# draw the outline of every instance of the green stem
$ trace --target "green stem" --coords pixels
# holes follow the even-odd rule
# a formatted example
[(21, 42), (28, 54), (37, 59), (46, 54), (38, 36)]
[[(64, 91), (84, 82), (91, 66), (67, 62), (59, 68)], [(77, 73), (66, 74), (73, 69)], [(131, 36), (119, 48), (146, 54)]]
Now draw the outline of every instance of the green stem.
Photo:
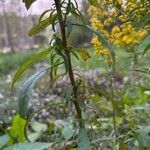
[(54, 0), (55, 2), (55, 4), (57, 12), (59, 23), (60, 28), (61, 32), (62, 39), (64, 48), (65, 48), (65, 53), (68, 59), (68, 63), (69, 69), (68, 67), (69, 72), (69, 76), (70, 80), (73, 90), (73, 99), (74, 97), (73, 102), (77, 113), (77, 117), (79, 121), (80, 122), (82, 118), (82, 112), (77, 99), (78, 97), (77, 86), (75, 80), (73, 71), (71, 61), (70, 52), (68, 48), (66, 35), (65, 24), (65, 20), (63, 19), (61, 7), (61, 0)]

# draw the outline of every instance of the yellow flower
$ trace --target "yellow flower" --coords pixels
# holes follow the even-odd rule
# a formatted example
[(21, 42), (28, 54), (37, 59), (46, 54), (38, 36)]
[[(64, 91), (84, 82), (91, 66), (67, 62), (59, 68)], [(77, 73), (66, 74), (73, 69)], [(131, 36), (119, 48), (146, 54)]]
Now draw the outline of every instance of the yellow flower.
[[(114, 2), (114, 0), (104, 0), (102, 1), (98, 0), (99, 4), (103, 4), (99, 7), (90, 6), (88, 12), (91, 18), (90, 20), (91, 22), (91, 26), (97, 31), (101, 32), (106, 38), (111, 45), (116, 45), (114, 46), (119, 47), (134, 46), (140, 42), (147, 33), (145, 30), (141, 30), (137, 31), (135, 27), (132, 24), (132, 22), (128, 22), (124, 23), (123, 22), (129, 19), (128, 12), (135, 8), (136, 8), (138, 1), (129, 1), (125, 2), (124, 0), (115, 0), (115, 1), (123, 6), (126, 13), (124, 13), (120, 15), (117, 9), (113, 6)], [(108, 49), (104, 48), (101, 42), (97, 37), (93, 37), (92, 41), (91, 42), (93, 45), (95, 49), (97, 54), (105, 55), (106, 57), (109, 56), (110, 53)], [(143, 9), (137, 11), (134, 16), (137, 20), (139, 18), (140, 20), (140, 16), (138, 15), (139, 11), (143, 11)], [(104, 6), (108, 6), (107, 8)], [(118, 24), (118, 20), (120, 21)]]
[(110, 55), (110, 51), (107, 49), (103, 49), (102, 52), (103, 50), (102, 54), (106, 55)]
[(130, 36), (129, 38), (126, 34), (122, 39), (122, 40), (126, 45), (127, 43), (127, 45), (132, 43), (132, 40)]
[(112, 34), (120, 32), (120, 31), (119, 27), (115, 26), (114, 28), (113, 26), (112, 33)]
[(122, 4), (122, 0), (118, 0), (116, 1), (120, 4)]

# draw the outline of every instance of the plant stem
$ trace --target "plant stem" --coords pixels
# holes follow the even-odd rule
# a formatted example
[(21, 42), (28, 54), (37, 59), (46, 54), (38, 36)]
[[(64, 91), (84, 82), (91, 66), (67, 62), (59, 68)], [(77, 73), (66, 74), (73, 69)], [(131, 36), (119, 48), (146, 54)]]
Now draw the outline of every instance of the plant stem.
[[(63, 19), (61, 7), (61, 0), (54, 0), (55, 2), (55, 4), (57, 12), (59, 23), (60, 28), (61, 32), (62, 39), (63, 45), (64, 49), (65, 47), (65, 53), (68, 59), (68, 63), (69, 69), (68, 67), (69, 76), (73, 91), (73, 101), (77, 114), (77, 118), (79, 121), (79, 122), (81, 121), (82, 117), (82, 112), (77, 99), (78, 99), (77, 85), (76, 84), (73, 71), (71, 61), (70, 52), (68, 48), (66, 35), (65, 24), (65, 20)], [(81, 125), (80, 123), (78, 124)]]

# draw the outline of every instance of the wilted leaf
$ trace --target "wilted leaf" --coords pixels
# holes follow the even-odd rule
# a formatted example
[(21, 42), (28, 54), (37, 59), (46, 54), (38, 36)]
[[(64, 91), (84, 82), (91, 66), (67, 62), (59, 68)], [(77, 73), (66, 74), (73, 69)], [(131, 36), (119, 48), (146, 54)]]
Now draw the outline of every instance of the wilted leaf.
[(28, 102), (30, 97), (31, 91), (35, 83), (46, 71), (49, 67), (45, 67), (47, 68), (42, 68), (42, 69), (38, 71), (33, 75), (24, 83), (23, 87), (20, 92), (19, 95), (19, 113), (21, 117), (25, 118), (27, 114), (28, 110), (27, 112), (28, 106)]
[(13, 87), (15, 82), (19, 79), (28, 68), (33, 64), (43, 58), (44, 58), (49, 54), (50, 48), (47, 49), (42, 51), (38, 53), (31, 56), (28, 61), (23, 64), (18, 70), (14, 76), (12, 86)]
[(87, 133), (85, 129), (86, 128), (82, 126), (81, 128), (80, 126), (79, 132), (78, 145), (79, 150), (90, 150), (90, 143), (88, 138)]
[(24, 2), (27, 9), (29, 9), (32, 4), (33, 3), (37, 0), (23, 0), (23, 2)]
[(91, 57), (89, 53), (88, 53), (86, 49), (81, 48), (77, 50), (79, 51), (79, 52), (84, 61), (85, 61)]
[(5, 150), (43, 150), (51, 147), (52, 143), (37, 142), (33, 142), (35, 143), (19, 143), (4, 149)]
[(19, 116), (21, 115), (16, 115), (13, 119), (12, 123), (11, 134), (13, 137), (14, 138), (18, 139), (19, 142), (24, 142), (25, 141), (24, 130), (26, 122), (27, 121)]

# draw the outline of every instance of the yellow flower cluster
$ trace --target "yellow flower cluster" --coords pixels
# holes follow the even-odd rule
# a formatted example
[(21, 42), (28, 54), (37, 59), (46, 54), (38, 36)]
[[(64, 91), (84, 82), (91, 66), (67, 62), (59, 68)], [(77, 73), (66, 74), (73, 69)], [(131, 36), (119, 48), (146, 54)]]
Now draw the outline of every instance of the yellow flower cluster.
[(110, 33), (109, 42), (119, 47), (130, 46), (134, 46), (134, 45), (139, 43), (144, 36), (146, 35), (146, 31), (142, 30), (136, 31), (134, 27), (133, 27), (131, 23), (125, 23), (123, 24), (118, 27), (119, 26), (114, 26), (111, 31)]
[(91, 42), (93, 45), (94, 45), (96, 54), (100, 54), (101, 55), (105, 58), (105, 62), (110, 63), (111, 63), (111, 59), (110, 52), (108, 49), (104, 48), (98, 38), (99, 37), (94, 37)]
[[(123, 6), (125, 12), (126, 12), (130, 11), (136, 7), (136, 4), (137, 2), (131, 0), (130, 2), (127, 2), (123, 0), (102, 0), (104, 1), (100, 1), (101, 6), (99, 7), (90, 6), (88, 10), (89, 16), (90, 14), (91, 20), (90, 18), (91, 25), (96, 31), (100, 31), (101, 33), (105, 35), (105, 36), (111, 44), (116, 46), (117, 47), (127, 47), (134, 46), (139, 43), (142, 39), (147, 33), (145, 30), (136, 30), (136, 29), (132, 24), (132, 23), (128, 21), (127, 22), (125, 21), (131, 19), (129, 18), (130, 16), (125, 13), (120, 13), (113, 5), (114, 1), (122, 6)], [(106, 55), (110, 55), (109, 50), (105, 49), (102, 44), (97, 37), (93, 37), (92, 41), (90, 42), (93, 44), (97, 54)]]

